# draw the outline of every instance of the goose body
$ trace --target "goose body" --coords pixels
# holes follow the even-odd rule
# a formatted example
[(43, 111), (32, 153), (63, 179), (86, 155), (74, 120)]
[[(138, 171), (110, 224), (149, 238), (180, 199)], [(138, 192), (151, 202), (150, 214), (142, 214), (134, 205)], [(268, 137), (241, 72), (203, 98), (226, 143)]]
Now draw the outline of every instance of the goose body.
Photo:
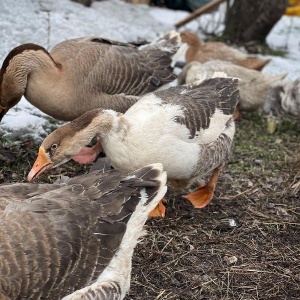
[[(129, 174), (122, 174), (114, 170), (107, 172), (98, 171), (72, 179), (63, 185), (48, 185), (21, 183), (4, 185), (0, 185), (0, 244), (0, 299), (90, 299), (92, 294), (94, 300), (123, 299), (130, 286), (131, 262), (132, 255), (138, 239), (143, 235), (143, 226), (147, 219), (149, 212), (155, 207), (166, 191), (166, 175), (160, 164), (145, 167)], [(76, 297), (80, 293), (81, 298)]]
[(152, 91), (170, 82), (177, 77), (173, 74), (172, 60), (181, 43), (179, 34), (173, 31), (153, 43), (146, 46), (136, 47), (132, 45), (101, 38), (90, 37), (67, 40), (57, 45), (49, 52), (42, 47), (34, 44), (24, 44), (13, 49), (4, 60), (0, 73), (0, 120), (9, 109), (18, 103), (23, 95), (30, 103), (49, 115), (60, 120), (72, 120), (89, 110), (97, 108), (113, 109), (117, 111), (124, 112), (139, 99), (139, 96)]
[(194, 33), (187, 31), (183, 31), (181, 34), (182, 42), (187, 43), (189, 47), (186, 52), (185, 57), (186, 63), (194, 61), (198, 61), (202, 63), (213, 60), (219, 60), (228, 61), (233, 63), (244, 67), (250, 69), (261, 70), (264, 66), (270, 62), (270, 59), (263, 60), (258, 58), (254, 56), (249, 55), (240, 51), (221, 42), (202, 42), (198, 35)]
[(239, 84), (240, 98), (237, 108), (242, 111), (252, 111), (262, 107), (266, 99), (269, 89), (275, 84), (284, 78), (287, 74), (273, 75), (266, 74), (255, 70), (251, 70), (228, 62), (215, 60), (217, 61), (210, 61), (202, 64), (198, 62), (194, 61), (186, 65), (178, 77), (178, 83), (180, 84), (191, 83), (195, 81), (211, 78), (215, 72), (223, 72), (230, 76), (239, 79)]
[[(162, 163), (168, 175), (169, 182), (176, 186), (188, 186), (200, 177), (205, 175), (221, 167), (228, 159), (235, 130), (232, 114), (238, 100), (237, 80), (230, 78), (213, 78), (198, 84), (174, 87), (146, 95), (134, 105), (124, 114), (109, 110), (95, 110), (91, 111), (51, 133), (43, 142), (40, 148), (38, 157), (27, 179), (31, 180), (45, 170), (65, 162), (81, 151), (95, 136), (99, 137), (103, 149), (115, 169), (126, 171), (134, 169), (141, 165), (156, 162)], [(195, 206), (202, 206), (202, 201)]]
[(280, 82), (273, 87), (269, 92), (267, 96), (267, 99), (264, 106), (264, 112), (268, 114), (277, 115), (286, 114), (284, 115), (289, 115), (293, 117), (300, 118), (300, 78), (293, 81)]

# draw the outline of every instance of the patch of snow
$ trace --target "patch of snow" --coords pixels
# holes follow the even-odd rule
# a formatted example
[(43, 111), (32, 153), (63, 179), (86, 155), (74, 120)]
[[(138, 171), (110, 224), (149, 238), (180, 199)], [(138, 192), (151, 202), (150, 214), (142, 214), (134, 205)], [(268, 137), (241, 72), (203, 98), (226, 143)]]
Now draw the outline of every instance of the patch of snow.
[[(90, 8), (68, 0), (18, 0), (18, 4), (10, 0), (0, 0), (0, 61), (4, 60), (9, 51), (21, 44), (30, 42), (38, 44), (49, 50), (61, 41), (72, 38), (86, 36), (98, 36), (126, 42), (146, 40), (151, 41), (160, 35), (174, 29), (174, 25), (187, 16), (187, 12), (143, 5), (133, 5), (119, 0), (95, 1)], [(287, 79), (294, 79), (300, 76), (300, 18), (284, 16), (277, 24), (267, 38), (268, 44), (274, 48), (286, 47), (287, 53), (286, 57), (271, 57), (272, 61), (264, 68), (263, 72), (274, 74), (288, 73)], [(50, 118), (27, 102), (24, 96), (17, 106), (9, 111), (0, 124), (0, 134), (7, 135), (13, 137), (31, 135), (38, 142), (46, 135)], [(199, 32), (199, 27), (209, 32), (213, 30), (219, 34), (223, 29), (222, 21), (224, 17), (225, 5), (221, 8), (212, 14), (206, 14), (180, 28), (180, 31), (187, 29), (198, 32), (204, 38), (204, 33)]]

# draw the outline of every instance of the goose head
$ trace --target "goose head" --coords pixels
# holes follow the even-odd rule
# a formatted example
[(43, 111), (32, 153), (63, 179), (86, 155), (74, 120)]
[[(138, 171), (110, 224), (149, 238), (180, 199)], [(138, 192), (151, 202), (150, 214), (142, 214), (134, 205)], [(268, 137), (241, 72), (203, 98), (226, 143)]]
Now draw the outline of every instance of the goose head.
[(7, 56), (3, 62), (0, 72), (0, 122), (9, 109), (16, 105), (20, 101), (26, 90), (27, 84), (27, 80), (30, 74), (30, 72), (35, 66), (36, 62), (34, 59), (36, 52), (40, 50), (48, 55), (49, 55), (47, 51), (42, 47), (34, 44), (23, 44), (13, 49)]
[(91, 142), (93, 138), (101, 135), (110, 130), (110, 125), (112, 122), (110, 115), (103, 113), (103, 110), (99, 109), (89, 111), (73, 121), (58, 128), (46, 137), (39, 148), (38, 156), (31, 170), (28, 175), (27, 180), (31, 181), (49, 169), (54, 168), (67, 162), (74, 156), (78, 154), (81, 150)]
[(13, 58), (16, 54), (12, 51), (6, 58), (4, 61), (0, 71), (0, 122), (9, 109), (16, 105), (20, 100), (25, 91), (26, 85), (26, 79), (20, 71), (19, 73), (17, 64), (13, 62)]
[(180, 33), (181, 40), (183, 43), (187, 43), (190, 46), (199, 46), (201, 44), (201, 40), (199, 36), (196, 34), (186, 30)]

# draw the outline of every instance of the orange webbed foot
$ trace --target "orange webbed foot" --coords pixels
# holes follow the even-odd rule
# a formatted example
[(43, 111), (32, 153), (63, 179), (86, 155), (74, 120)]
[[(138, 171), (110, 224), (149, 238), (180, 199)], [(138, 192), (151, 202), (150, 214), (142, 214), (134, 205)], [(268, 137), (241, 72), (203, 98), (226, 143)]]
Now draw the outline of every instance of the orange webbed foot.
[(211, 187), (207, 185), (199, 187), (196, 191), (195, 191), (183, 197), (189, 200), (195, 208), (202, 208), (209, 204), (209, 203), (213, 197), (214, 193), (214, 188)]
[(164, 197), (153, 210), (149, 213), (149, 217), (165, 217), (166, 208), (165, 207), (163, 203), (166, 203), (166, 199)]
[(222, 166), (219, 166), (214, 170), (212, 175), (210, 179), (206, 185), (198, 187), (198, 189), (184, 197), (190, 201), (195, 208), (202, 208), (209, 204), (214, 195), (215, 188), (217, 183), (220, 172), (221, 172)]
[(238, 106), (236, 106), (233, 116), (233, 120), (236, 121), (240, 118), (241, 114)]

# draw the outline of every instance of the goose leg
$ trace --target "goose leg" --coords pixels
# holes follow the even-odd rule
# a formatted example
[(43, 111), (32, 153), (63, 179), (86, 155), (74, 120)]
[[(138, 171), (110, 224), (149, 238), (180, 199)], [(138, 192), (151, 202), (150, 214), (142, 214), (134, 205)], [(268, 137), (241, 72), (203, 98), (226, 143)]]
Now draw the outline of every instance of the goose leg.
[(75, 155), (71, 158), (75, 161), (81, 164), (85, 164), (92, 163), (97, 157), (102, 150), (102, 148), (101, 143), (99, 138), (98, 137), (96, 143), (94, 146), (90, 147), (83, 147), (78, 154)]
[(241, 112), (240, 114), (239, 106), (237, 105), (234, 112), (233, 116), (233, 120), (235, 121), (240, 118)]
[(215, 188), (217, 183), (220, 172), (223, 166), (219, 166), (214, 170), (212, 175), (210, 179), (206, 185), (198, 187), (198, 189), (184, 197), (190, 201), (195, 208), (202, 208), (209, 204), (209, 203), (213, 197)]
[(165, 217), (165, 213), (166, 209), (163, 203), (167, 202), (166, 201), (166, 200), (167, 199), (163, 198), (154, 209), (150, 212), (149, 217)]

